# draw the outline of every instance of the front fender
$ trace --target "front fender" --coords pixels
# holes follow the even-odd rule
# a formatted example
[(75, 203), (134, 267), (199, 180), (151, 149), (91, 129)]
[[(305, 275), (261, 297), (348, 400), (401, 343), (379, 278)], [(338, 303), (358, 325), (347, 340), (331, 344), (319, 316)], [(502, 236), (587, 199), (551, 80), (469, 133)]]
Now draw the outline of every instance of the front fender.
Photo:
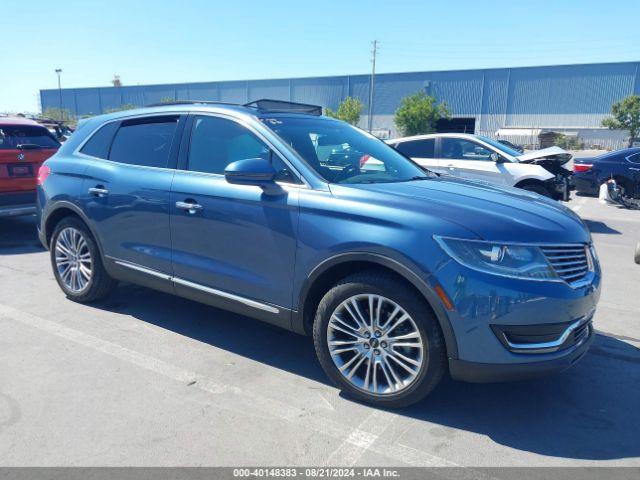
[(307, 298), (315, 282), (327, 271), (339, 265), (354, 262), (364, 262), (390, 269), (412, 284), (423, 296), (432, 308), (438, 321), (444, 336), (447, 351), (449, 358), (457, 358), (457, 345), (449, 316), (440, 299), (434, 289), (436, 282), (434, 277), (430, 273), (423, 277), (414, 272), (421, 271), (412, 261), (397, 254), (382, 254), (369, 251), (351, 251), (330, 256), (322, 261), (310, 271), (304, 280), (299, 291), (297, 303), (297, 310), (293, 316), (292, 329), (300, 333), (305, 333), (304, 319), (305, 315), (304, 307)]

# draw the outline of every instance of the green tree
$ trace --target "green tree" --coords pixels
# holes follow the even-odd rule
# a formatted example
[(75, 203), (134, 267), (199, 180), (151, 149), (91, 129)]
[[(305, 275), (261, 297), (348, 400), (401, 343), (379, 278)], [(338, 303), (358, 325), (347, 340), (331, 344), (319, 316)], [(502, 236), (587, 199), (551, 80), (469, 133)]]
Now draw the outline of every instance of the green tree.
[(445, 103), (436, 104), (436, 98), (421, 91), (402, 99), (400, 107), (396, 110), (394, 121), (402, 135), (408, 136), (429, 133), (433, 132), (437, 121), (441, 118), (450, 118), (450, 112)]
[(363, 104), (359, 99), (348, 96), (339, 104), (337, 111), (334, 111), (329, 108), (325, 108), (325, 115), (344, 121), (355, 126), (359, 122), (363, 108), (364, 108)]
[(634, 139), (640, 135), (640, 96), (636, 95), (630, 95), (622, 100), (613, 104), (611, 110), (612, 118), (603, 119), (602, 125), (611, 129), (622, 130), (626, 130), (630, 132), (629, 146), (631, 146)]
[(55, 108), (51, 107), (53, 108), (48, 108), (43, 111), (41, 117), (55, 120), (62, 121), (66, 123), (71, 123), (75, 122), (76, 118), (70, 110), (66, 109)]

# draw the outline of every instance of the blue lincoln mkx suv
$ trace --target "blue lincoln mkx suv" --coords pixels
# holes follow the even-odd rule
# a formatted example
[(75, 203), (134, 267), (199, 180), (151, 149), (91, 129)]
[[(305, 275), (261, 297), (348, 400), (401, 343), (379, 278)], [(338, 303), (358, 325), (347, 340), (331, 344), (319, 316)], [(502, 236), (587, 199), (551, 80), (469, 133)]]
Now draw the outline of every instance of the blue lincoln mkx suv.
[(534, 193), (442, 176), (426, 171), (378, 139), (350, 125), (321, 115), (321, 107), (262, 99), (243, 106), (184, 101), (88, 119), (38, 173), (39, 236), (50, 252), (54, 276), (68, 298), (82, 303), (103, 299), (118, 281), (134, 283), (250, 316), (313, 337), (317, 355), (327, 375), (342, 389), (359, 400), (386, 407), (403, 407), (426, 396), (448, 370), (453, 378), (469, 381), (511, 380), (563, 370), (581, 359), (595, 335), (591, 322), (600, 292), (601, 273), (590, 235), (580, 218), (561, 204)]

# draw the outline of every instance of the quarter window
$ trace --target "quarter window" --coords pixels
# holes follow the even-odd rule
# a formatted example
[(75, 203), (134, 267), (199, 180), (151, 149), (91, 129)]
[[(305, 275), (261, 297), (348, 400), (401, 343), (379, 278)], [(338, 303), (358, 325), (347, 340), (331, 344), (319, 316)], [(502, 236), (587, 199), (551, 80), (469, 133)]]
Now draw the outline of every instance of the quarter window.
[(168, 163), (169, 155), (178, 122), (178, 116), (173, 117), (152, 117), (123, 121), (116, 134), (108, 158), (113, 161), (133, 165), (166, 168)]
[(195, 118), (191, 135), (191, 140), (188, 158), (188, 169), (192, 171), (222, 175), (228, 165), (236, 161), (255, 158), (261, 158), (271, 162), (274, 168), (278, 172), (277, 179), (284, 182), (293, 183), (298, 183), (291, 171), (278, 156), (274, 154), (267, 145), (251, 132), (241, 125), (233, 121), (211, 116), (201, 116)]
[(459, 138), (442, 138), (441, 142), (442, 158), (461, 160), (486, 161), (491, 160), (491, 151), (479, 144), (474, 142)]
[(120, 122), (112, 122), (101, 127), (85, 144), (80, 151), (81, 153), (103, 159), (109, 159), (109, 152), (114, 134), (118, 128)]
[(396, 148), (398, 151), (411, 158), (434, 158), (435, 143), (435, 139), (424, 139), (422, 140), (416, 140), (399, 143)]

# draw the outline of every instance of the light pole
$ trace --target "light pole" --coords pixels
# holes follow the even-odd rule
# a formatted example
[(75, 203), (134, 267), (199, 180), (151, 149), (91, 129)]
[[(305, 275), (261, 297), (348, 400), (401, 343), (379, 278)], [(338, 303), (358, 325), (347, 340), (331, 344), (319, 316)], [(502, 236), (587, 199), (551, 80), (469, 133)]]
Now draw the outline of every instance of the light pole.
[(379, 41), (375, 40), (371, 43), (373, 44), (372, 55), (372, 71), (370, 79), (369, 97), (368, 120), (368, 130), (370, 134), (372, 130), (373, 105), (374, 99), (375, 74), (376, 62), (376, 58), (378, 51)]
[(58, 68), (59, 69), (55, 69), (58, 79), (58, 83), (59, 103), (59, 121), (63, 121), (62, 106), (62, 102), (61, 81), (61, 77), (62, 69)]

